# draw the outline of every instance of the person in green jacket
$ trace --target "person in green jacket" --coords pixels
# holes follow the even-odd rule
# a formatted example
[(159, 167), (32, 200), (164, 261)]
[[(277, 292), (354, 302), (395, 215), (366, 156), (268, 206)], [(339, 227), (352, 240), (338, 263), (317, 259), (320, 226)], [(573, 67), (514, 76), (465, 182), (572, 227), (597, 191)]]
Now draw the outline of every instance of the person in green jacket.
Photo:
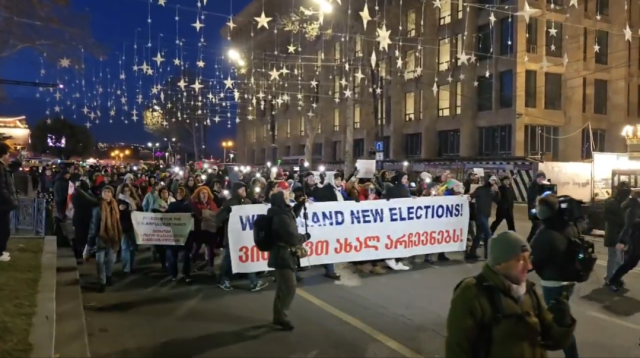
[(446, 357), (453, 358), (479, 357), (486, 358), (496, 357), (541, 358), (547, 357), (547, 351), (561, 350), (570, 344), (576, 324), (567, 301), (561, 298), (552, 302), (550, 306), (546, 307), (542, 298), (531, 281), (527, 280), (527, 272), (533, 268), (530, 262), (530, 248), (526, 240), (514, 232), (506, 231), (493, 238), (489, 250), (488, 260), (479, 275), (461, 281), (455, 289), (447, 319)]

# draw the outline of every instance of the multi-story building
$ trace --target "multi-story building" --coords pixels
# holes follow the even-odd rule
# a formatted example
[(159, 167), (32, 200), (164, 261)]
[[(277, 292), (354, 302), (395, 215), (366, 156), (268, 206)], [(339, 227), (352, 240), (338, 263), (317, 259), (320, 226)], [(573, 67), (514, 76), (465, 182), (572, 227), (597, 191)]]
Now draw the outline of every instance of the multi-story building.
[[(580, 0), (576, 9), (568, 0), (442, 0), (440, 10), (429, 1), (411, 0), (367, 0), (372, 19), (365, 30), (359, 13), (364, 7), (365, 0), (334, 1), (334, 12), (325, 16), (324, 26), (332, 29), (333, 35), (307, 41), (281, 28), (275, 33), (276, 15), (292, 12), (291, 1), (255, 0), (233, 18), (237, 26), (231, 33), (232, 44), (242, 52), (255, 79), (286, 62), (302, 74), (288, 77), (277, 88), (268, 76), (248, 90), (249, 76), (240, 87), (242, 92), (252, 92), (245, 101), (251, 101), (262, 89), (272, 100), (286, 92), (292, 98), (290, 104), (261, 109), (259, 104), (246, 116), (250, 103), (241, 104), (236, 143), (239, 162), (259, 163), (289, 156), (303, 155), (308, 130), (304, 118), (308, 105), (299, 111), (294, 100), (299, 84), (317, 106), (314, 111), (321, 121), (311, 148), (314, 157), (326, 162), (343, 160), (346, 111), (353, 111), (354, 140), (352, 149), (356, 158), (368, 156), (376, 141), (384, 141), (385, 158), (400, 160), (417, 158), (432, 159), (447, 157), (514, 157), (543, 155), (552, 160), (575, 161), (589, 156), (592, 151), (625, 151), (624, 141), (620, 134), (625, 124), (637, 122), (640, 112), (640, 45), (640, 39), (635, 34), (630, 42), (625, 40), (626, 24), (635, 32), (640, 25), (640, 13), (636, 3), (625, 1), (626, 6), (610, 6), (609, 0)], [(380, 95), (374, 99), (371, 82), (378, 78), (370, 74), (371, 53), (375, 48), (379, 73), (385, 77)], [(355, 74), (358, 68), (365, 68), (365, 79), (347, 88), (354, 92), (353, 100), (346, 100), (341, 79)], [(392, 34), (388, 52), (380, 51), (375, 32), (383, 23)], [(257, 28), (254, 17), (260, 17), (263, 9), (272, 20), (269, 29)], [(290, 56), (286, 47), (293, 42), (303, 51)], [(295, 0), (295, 8), (313, 5), (313, 0)], [(536, 11), (528, 20), (522, 14), (526, 5)], [(310, 91), (312, 79), (319, 83), (317, 92)], [(345, 72), (345, 63), (351, 64), (350, 72)], [(374, 118), (374, 107), (378, 115), (378, 126)], [(345, 11), (350, 2), (352, 12)]]

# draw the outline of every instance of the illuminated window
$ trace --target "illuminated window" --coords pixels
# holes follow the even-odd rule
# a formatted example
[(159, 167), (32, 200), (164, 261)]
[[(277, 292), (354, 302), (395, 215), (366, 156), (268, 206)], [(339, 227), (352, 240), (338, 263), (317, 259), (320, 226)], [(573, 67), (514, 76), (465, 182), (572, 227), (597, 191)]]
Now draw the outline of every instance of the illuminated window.
[(339, 41), (334, 44), (334, 57), (335, 63), (340, 63), (341, 55), (341, 42)]
[(461, 114), (462, 94), (462, 86), (461, 82), (457, 82), (456, 85), (456, 114)]
[(334, 74), (334, 88), (333, 92), (334, 96), (335, 99), (339, 99), (341, 90), (340, 80), (337, 75), (336, 77)]
[(415, 9), (411, 9), (407, 11), (406, 16), (406, 36), (409, 37), (416, 37), (416, 11)]
[(317, 134), (320, 134), (322, 131), (322, 123), (320, 120), (318, 123)]
[(291, 131), (291, 123), (290, 119), (287, 119), (286, 136), (288, 138), (292, 137), (291, 136), (290, 129)]
[[(461, 55), (464, 49), (463, 48), (463, 36), (462, 34), (458, 34), (455, 38), (456, 44), (456, 54), (457, 56)], [(460, 66), (462, 65), (461, 61), (458, 57), (457, 61), (457, 65)]]
[(361, 57), (362, 55), (363, 50), (362, 49), (362, 37), (360, 36), (356, 36), (355, 39), (355, 56), (357, 57)]
[(439, 86), (437, 94), (438, 98), (438, 117), (450, 116), (450, 87), (448, 84), (446, 85)]
[(414, 92), (407, 92), (409, 93), (405, 93), (405, 121), (409, 122), (410, 121), (414, 121), (415, 119), (415, 96)]
[(300, 119), (300, 136), (304, 136), (305, 134), (305, 119), (306, 118), (302, 117)]
[(416, 63), (416, 51), (414, 50), (408, 50), (406, 54), (406, 65), (405, 74), (413, 74), (415, 73)]
[(333, 130), (337, 132), (338, 130), (339, 132), (340, 122), (340, 110), (338, 109), (334, 109), (333, 124)]
[(269, 132), (268, 124), (264, 124), (263, 127), (263, 141), (265, 141), (267, 137), (267, 133)]
[(449, 38), (444, 38), (439, 41), (438, 63), (438, 67), (440, 71), (444, 71), (449, 70), (450, 62), (450, 56), (451, 46)]
[(354, 108), (354, 128), (358, 129), (359, 127), (360, 129), (360, 107), (359, 105), (355, 105)]
[(451, 22), (451, 1), (442, 1), (441, 4), (439, 20), (439, 25), (445, 25)]
[(276, 121), (274, 124), (273, 135), (274, 135), (274, 139), (277, 138), (278, 130), (278, 124)]
[(458, 0), (457, 3), (457, 17), (458, 19), (462, 19), (463, 18), (464, 0)]

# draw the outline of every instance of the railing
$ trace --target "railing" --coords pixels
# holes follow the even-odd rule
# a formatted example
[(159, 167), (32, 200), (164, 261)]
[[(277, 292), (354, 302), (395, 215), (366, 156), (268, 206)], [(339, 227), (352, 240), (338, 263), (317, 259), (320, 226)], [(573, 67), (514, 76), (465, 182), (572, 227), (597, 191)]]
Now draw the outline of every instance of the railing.
[(18, 200), (18, 208), (11, 213), (10, 222), (10, 229), (12, 234), (25, 235), (40, 235), (44, 236), (46, 231), (46, 223), (47, 207), (48, 205), (45, 199), (30, 198), (20, 197)]

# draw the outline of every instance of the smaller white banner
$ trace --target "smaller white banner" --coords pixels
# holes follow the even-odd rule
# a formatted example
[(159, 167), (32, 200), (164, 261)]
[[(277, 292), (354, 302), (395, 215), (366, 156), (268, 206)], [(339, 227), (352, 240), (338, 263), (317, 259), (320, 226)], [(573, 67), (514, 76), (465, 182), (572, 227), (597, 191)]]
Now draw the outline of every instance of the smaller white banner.
[(137, 243), (147, 245), (184, 245), (189, 234), (193, 227), (194, 221), (191, 213), (162, 213), (132, 212), (132, 219)]

